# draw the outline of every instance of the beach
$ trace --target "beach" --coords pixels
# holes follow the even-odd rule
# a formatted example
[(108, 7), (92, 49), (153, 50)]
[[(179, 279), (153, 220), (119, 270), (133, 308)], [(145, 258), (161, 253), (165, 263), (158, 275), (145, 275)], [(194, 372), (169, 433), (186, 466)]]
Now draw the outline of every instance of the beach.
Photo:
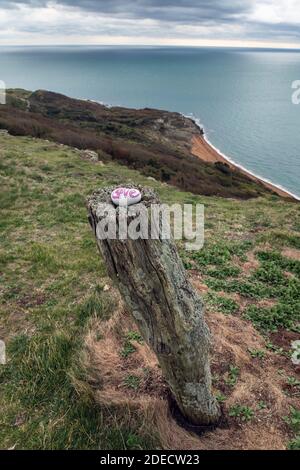
[(283, 189), (253, 174), (245, 169), (234, 163), (219, 152), (206, 140), (204, 136), (198, 134), (193, 136), (192, 143), (191, 153), (203, 161), (210, 163), (214, 163), (221, 162), (228, 165), (232, 170), (237, 170), (249, 177), (251, 180), (260, 182), (264, 186), (280, 196), (293, 201), (300, 201), (294, 195)]

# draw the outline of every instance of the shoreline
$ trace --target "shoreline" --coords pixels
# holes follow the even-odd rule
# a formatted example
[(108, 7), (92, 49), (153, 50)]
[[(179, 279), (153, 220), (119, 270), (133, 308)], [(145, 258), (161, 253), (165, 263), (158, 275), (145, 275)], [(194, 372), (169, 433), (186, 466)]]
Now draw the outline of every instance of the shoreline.
[[(190, 114), (187, 115), (179, 112), (183, 117), (189, 119), (194, 123), (201, 133), (193, 135), (191, 143), (191, 154), (203, 161), (211, 163), (221, 162), (226, 164), (233, 170), (237, 170), (253, 181), (258, 182), (268, 189), (281, 197), (294, 202), (300, 202), (300, 197), (294, 194), (288, 190), (267, 180), (260, 176), (255, 174), (241, 165), (235, 162), (229, 157), (225, 155), (209, 141), (206, 136), (204, 126), (200, 124), (199, 119)], [(121, 105), (112, 105), (96, 100), (84, 98), (76, 98), (80, 100), (97, 104), (109, 109), (117, 107), (124, 107)]]
[[(296, 202), (300, 202), (300, 197), (294, 194), (288, 190), (252, 172), (234, 161), (229, 157), (224, 154), (210, 142), (206, 136), (204, 126), (200, 124), (199, 119), (190, 114), (188, 115), (182, 113), (178, 113), (184, 117), (193, 121), (193, 122), (201, 132), (201, 134), (194, 134), (191, 144), (191, 154), (205, 162), (214, 163), (219, 162), (226, 163), (232, 170), (239, 171), (253, 181), (261, 183), (266, 188), (283, 198)], [(83, 100), (96, 103), (108, 108), (119, 107), (116, 105), (110, 105), (103, 102), (87, 99)]]
[[(204, 133), (203, 135), (195, 134), (192, 139), (191, 146), (191, 153), (195, 156), (201, 160), (205, 162), (212, 163), (221, 162), (226, 164), (233, 170), (237, 170), (251, 179), (251, 180), (259, 182), (265, 187), (283, 198), (288, 199), (295, 202), (299, 202), (300, 198), (294, 194), (283, 188), (271, 182), (266, 180), (262, 177), (254, 174), (250, 171), (233, 161), (228, 157), (223, 154), (207, 139)], [(195, 120), (193, 120), (197, 126), (201, 129), (201, 132), (204, 132), (204, 131)]]

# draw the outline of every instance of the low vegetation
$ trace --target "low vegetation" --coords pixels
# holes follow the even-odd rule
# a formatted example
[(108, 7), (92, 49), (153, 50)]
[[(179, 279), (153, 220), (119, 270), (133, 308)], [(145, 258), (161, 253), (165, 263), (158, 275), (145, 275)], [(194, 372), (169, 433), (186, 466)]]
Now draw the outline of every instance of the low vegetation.
[[(299, 205), (271, 196), (241, 201), (196, 195), (150, 180), (135, 171), (111, 161), (103, 165), (82, 159), (80, 152), (48, 141), (23, 137), (0, 136), (1, 201), (1, 242), (0, 255), (1, 295), (0, 338), (6, 340), (8, 364), (0, 367), (0, 447), (7, 449), (114, 449), (181, 448), (282, 448), (299, 449), (299, 417), (300, 399), (297, 378), (299, 368), (291, 363), (291, 343), (299, 338), (299, 311), (300, 214)], [(205, 249), (198, 252), (186, 252), (182, 243), (178, 246), (193, 283), (206, 300), (208, 322), (215, 338), (212, 361), (214, 390), (223, 408), (225, 420), (224, 427), (201, 438), (183, 433), (167, 414), (160, 413), (165, 422), (164, 433), (157, 419), (149, 427), (145, 423), (162, 404), (165, 388), (159, 369), (154, 367), (146, 347), (134, 325), (115, 320), (116, 336), (107, 336), (108, 328), (98, 328), (100, 324), (110, 325), (119, 308), (114, 291), (99, 258), (86, 216), (85, 197), (98, 187), (123, 184), (126, 180), (153, 186), (166, 203), (204, 203), (206, 208), (206, 236)], [(98, 359), (106, 352), (102, 345), (109, 342), (116, 370), (104, 371)], [(118, 394), (115, 402), (104, 401), (107, 384), (115, 372), (119, 383), (108, 383), (107, 395)], [(131, 407), (127, 403), (138, 404), (141, 396), (147, 396), (148, 409)]]
[(94, 102), (77, 100), (55, 93), (40, 90), (33, 93), (22, 90), (7, 90), (7, 106), (0, 107), (0, 129), (7, 129), (12, 135), (29, 136), (47, 139), (80, 149), (91, 149), (97, 151), (101, 161), (116, 161), (131, 168), (138, 170), (145, 175), (174, 185), (183, 190), (206, 195), (218, 195), (224, 197), (238, 197), (246, 199), (269, 193), (262, 185), (250, 179), (238, 171), (227, 169), (224, 164), (207, 164), (191, 154), (192, 139), (194, 135), (201, 134), (199, 128), (190, 120), (177, 113), (173, 113), (152, 109), (135, 110), (115, 107), (109, 108)]

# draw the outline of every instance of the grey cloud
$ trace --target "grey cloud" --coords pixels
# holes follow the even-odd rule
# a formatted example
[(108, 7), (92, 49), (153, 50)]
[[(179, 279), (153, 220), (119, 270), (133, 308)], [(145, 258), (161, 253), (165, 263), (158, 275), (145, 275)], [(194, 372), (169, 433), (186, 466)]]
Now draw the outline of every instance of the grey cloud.
[[(300, 32), (300, 25), (294, 24), (267, 24), (251, 21), (250, 16), (253, 9), (258, 0), (96, 0), (51, 0), (0, 0), (0, 8), (7, 9), (16, 8), (21, 5), (36, 7), (45, 6), (50, 3), (77, 9), (82, 12), (83, 16), (88, 13), (95, 13), (103, 16), (112, 17), (114, 21), (100, 22), (101, 24), (82, 27), (79, 31), (76, 24), (67, 26), (62, 32), (59, 26), (49, 25), (48, 31), (44, 29), (46, 25), (25, 26), (28, 31), (37, 32), (70, 34), (74, 31), (84, 35), (92, 33), (98, 34), (103, 33), (114, 35), (129, 35), (133, 36), (144, 35), (151, 37), (165, 35), (172, 37), (176, 34), (182, 38), (185, 34), (176, 32), (176, 25), (207, 26), (207, 31), (201, 37), (214, 37), (214, 27), (219, 28), (219, 38), (257, 39), (288, 40), (294, 39), (299, 42)], [(136, 24), (130, 26), (130, 30), (120, 24), (116, 27), (116, 20), (136, 20)], [(143, 19), (155, 20), (155, 25), (142, 24)], [(24, 31), (24, 26), (21, 21), (17, 21), (20, 29)]]
[[(181, 23), (184, 22), (229, 21), (233, 21), (241, 15), (246, 13), (252, 8), (253, 0), (245, 0), (241, 1), (235, 0), (97, 0), (88, 0), (84, 1), (74, 0), (56, 0), (54, 3), (65, 6), (79, 8), (86, 11), (113, 15), (124, 18), (135, 18), (140, 19), (144, 18)], [(23, 4), (29, 5), (33, 7), (44, 6), (51, 2), (44, 0), (17, 0), (9, 1), (5, 0), (0, 3), (4, 8), (11, 8)]]

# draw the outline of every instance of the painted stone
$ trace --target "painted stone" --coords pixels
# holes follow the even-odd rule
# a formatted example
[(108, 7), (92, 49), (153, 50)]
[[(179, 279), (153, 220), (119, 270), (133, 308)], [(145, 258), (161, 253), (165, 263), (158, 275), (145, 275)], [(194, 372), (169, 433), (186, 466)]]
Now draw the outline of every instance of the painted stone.
[(121, 188), (116, 188), (111, 194), (111, 199), (114, 205), (121, 206), (129, 206), (140, 202), (142, 198), (141, 193), (139, 190), (133, 188), (119, 187)]

